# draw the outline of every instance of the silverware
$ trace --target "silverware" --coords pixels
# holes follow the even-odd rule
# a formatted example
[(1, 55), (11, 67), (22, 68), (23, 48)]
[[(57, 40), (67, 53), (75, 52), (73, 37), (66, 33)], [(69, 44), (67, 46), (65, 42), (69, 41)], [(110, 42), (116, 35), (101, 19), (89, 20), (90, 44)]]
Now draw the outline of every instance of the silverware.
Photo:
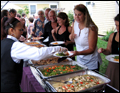
[(28, 66), (32, 66), (32, 67), (36, 68), (37, 64), (35, 64), (27, 63)]
[(55, 80), (47, 79), (47, 81), (59, 82), (67, 84), (68, 82), (70, 84), (74, 82), (70, 81), (61, 81)]

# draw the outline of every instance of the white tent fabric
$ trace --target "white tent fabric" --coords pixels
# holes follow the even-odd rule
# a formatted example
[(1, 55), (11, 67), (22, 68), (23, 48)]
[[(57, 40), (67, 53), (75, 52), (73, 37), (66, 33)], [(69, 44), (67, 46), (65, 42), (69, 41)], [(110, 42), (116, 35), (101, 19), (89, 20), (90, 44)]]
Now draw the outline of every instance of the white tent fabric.
[(22, 9), (22, 8), (16, 5), (13, 5), (15, 4), (8, 2), (10, 3), (8, 3), (2, 8), (5, 9), (13, 9), (11, 8), (16, 9)]

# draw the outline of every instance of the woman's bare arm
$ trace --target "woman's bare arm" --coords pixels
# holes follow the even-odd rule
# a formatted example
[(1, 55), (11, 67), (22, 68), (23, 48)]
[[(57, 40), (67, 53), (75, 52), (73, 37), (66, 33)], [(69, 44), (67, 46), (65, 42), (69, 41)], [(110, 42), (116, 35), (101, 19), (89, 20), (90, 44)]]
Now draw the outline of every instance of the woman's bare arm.
[(113, 33), (109, 36), (108, 45), (107, 43), (107, 48), (106, 49), (102, 48), (99, 48), (98, 51), (100, 53), (104, 53), (102, 54), (107, 55), (111, 54), (111, 49), (112, 41), (114, 33)]

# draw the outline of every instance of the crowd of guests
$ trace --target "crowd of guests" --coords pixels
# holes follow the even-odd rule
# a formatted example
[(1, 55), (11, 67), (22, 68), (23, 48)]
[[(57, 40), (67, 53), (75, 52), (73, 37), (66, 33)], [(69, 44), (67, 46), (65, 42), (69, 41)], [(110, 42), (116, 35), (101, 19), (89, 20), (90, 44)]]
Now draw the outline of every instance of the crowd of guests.
[[(100, 49), (97, 48), (98, 32), (98, 28), (96, 24), (93, 21), (90, 15), (86, 6), (82, 4), (81, 4), (74, 6), (74, 20), (72, 24), (72, 26), (70, 26), (68, 16), (65, 12), (61, 12), (57, 15), (55, 11), (49, 8), (46, 9), (44, 13), (43, 9), (38, 11), (38, 16), (29, 17), (28, 20), (28, 25), (26, 25), (26, 14), (23, 13), (21, 17), (20, 13), (19, 15), (15, 9), (11, 9), (10, 11), (6, 10), (2, 10), (1, 13), (1, 34), (2, 46), (3, 50), (2, 53), (6, 52), (3, 46), (4, 45), (5, 47), (6, 42), (9, 42), (9, 39), (7, 41), (6, 37), (10, 38), (12, 35), (13, 40), (15, 36), (21, 43), (27, 40), (32, 36), (35, 37), (45, 37), (39, 41), (50, 47), (46, 47), (48, 48), (44, 49), (39, 50), (36, 48), (32, 48), (29, 46), (18, 43), (13, 44), (13, 41), (10, 41), (11, 42), (9, 48), (13, 47), (12, 50), (8, 50), (13, 52), (12, 56), (13, 60), (11, 60), (11, 59), (10, 55), (8, 55), (10, 60), (15, 62), (15, 63), (19, 63), (21, 59), (27, 58), (30, 59), (34, 59), (38, 60), (38, 57), (40, 57), (39, 59), (45, 58), (47, 55), (54, 51), (62, 51), (66, 49), (70, 50), (74, 54), (70, 57), (75, 58), (73, 57), (77, 56), (77, 62), (88, 67), (89, 70), (95, 71), (95, 70), (99, 71), (100, 64), (102, 64), (102, 60), (100, 54), (101, 53), (106, 54), (104, 55), (114, 54), (118, 54), (119, 50), (112, 51), (114, 50), (114, 48), (118, 47), (119, 41), (119, 13), (114, 19), (117, 30), (117, 32), (113, 33), (110, 37), (108, 43), (107, 49), (100, 48)], [(63, 41), (66, 43), (60, 47), (51, 47), (50, 43), (54, 41)], [(116, 69), (118, 70), (112, 73), (114, 73), (118, 72), (116, 75), (116, 79), (113, 79), (117, 81), (110, 81), (115, 83), (111, 83), (111, 85), (118, 89), (119, 84), (118, 83), (120, 82), (116, 82), (119, 80), (119, 75), (117, 76), (120, 70)], [(21, 32), (17, 33), (17, 37), (15, 31), (14, 33), (12, 29), (9, 28), (11, 28), (15, 29), (16, 28)], [(3, 91), (6, 89), (3, 83), (5, 82), (2, 82), (2, 86)], [(76, 51), (74, 51), (73, 47), (75, 43), (76, 47)], [(118, 43), (114, 44), (113, 43), (113, 39)], [(1, 56), (2, 60), (6, 61), (4, 57)], [(48, 38), (48, 42), (44, 42), (45, 38), (46, 40)], [(32, 51), (27, 55), (26, 55), (28, 51)], [(16, 91), (19, 91), (18, 85)], [(107, 74), (110, 70), (107, 69)], [(117, 64), (117, 68), (120, 68), (119, 67)], [(111, 76), (109, 72), (109, 77)], [(25, 50), (27, 51), (25, 53), (24, 49)], [(17, 47), (16, 49), (15, 51), (15, 47)], [(5, 71), (7, 70), (3, 70), (3, 72)], [(6, 30), (7, 32), (3, 31)], [(45, 52), (48, 51), (49, 49), (49, 52)], [(16, 54), (13, 53), (16, 52)], [(21, 27), (22, 29), (19, 28)]]

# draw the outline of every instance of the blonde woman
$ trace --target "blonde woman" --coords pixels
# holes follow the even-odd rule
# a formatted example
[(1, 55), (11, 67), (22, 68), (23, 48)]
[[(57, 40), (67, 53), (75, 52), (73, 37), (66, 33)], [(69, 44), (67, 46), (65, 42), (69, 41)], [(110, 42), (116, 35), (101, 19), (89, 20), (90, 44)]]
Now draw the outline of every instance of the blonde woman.
[(78, 56), (77, 57), (77, 61), (81, 64), (85, 65), (89, 68), (87, 69), (94, 70), (99, 70), (99, 63), (102, 63), (101, 58), (98, 52), (97, 51), (97, 43), (98, 33), (98, 29), (94, 22), (92, 20), (90, 16), (87, 7), (82, 4), (78, 4), (80, 5), (76, 5), (74, 9), (75, 19), (75, 21), (73, 25), (73, 29), (72, 32), (69, 37), (71, 39), (69, 40), (75, 41), (77, 51), (73, 51), (74, 55), (70, 57)]

